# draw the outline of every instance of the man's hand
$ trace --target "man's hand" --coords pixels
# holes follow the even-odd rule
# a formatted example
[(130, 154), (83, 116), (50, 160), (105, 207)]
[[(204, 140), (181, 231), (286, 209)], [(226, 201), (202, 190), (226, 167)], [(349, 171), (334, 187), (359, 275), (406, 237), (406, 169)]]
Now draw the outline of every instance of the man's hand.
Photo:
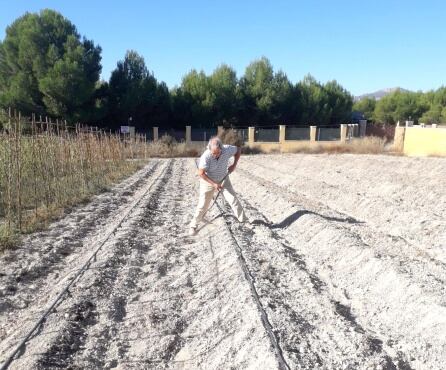
[(222, 185), (218, 183), (214, 183), (213, 186), (216, 191), (220, 191), (223, 190), (223, 186)]
[(231, 173), (236, 169), (236, 164), (234, 164), (228, 167), (228, 172)]

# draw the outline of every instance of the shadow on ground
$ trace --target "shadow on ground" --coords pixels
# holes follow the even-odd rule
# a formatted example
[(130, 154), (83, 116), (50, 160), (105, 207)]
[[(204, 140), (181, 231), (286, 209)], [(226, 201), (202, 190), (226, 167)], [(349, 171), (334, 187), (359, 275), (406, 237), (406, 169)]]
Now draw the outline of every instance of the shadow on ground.
[[(307, 214), (310, 214), (318, 216), (328, 221), (335, 222), (340, 222), (352, 224), (363, 224), (364, 222), (355, 219), (351, 217), (342, 218), (326, 216), (316, 212), (305, 210), (298, 210), (287, 217), (279, 223), (273, 223), (265, 221), (266, 220), (256, 219), (252, 220), (249, 224), (254, 225), (262, 225), (267, 227), (271, 229), (283, 229), (288, 227), (296, 221), (301, 217)], [(220, 213), (212, 219), (206, 222), (211, 223), (218, 218), (224, 215)], [(233, 218), (237, 220), (234, 215), (231, 214), (226, 216)]]

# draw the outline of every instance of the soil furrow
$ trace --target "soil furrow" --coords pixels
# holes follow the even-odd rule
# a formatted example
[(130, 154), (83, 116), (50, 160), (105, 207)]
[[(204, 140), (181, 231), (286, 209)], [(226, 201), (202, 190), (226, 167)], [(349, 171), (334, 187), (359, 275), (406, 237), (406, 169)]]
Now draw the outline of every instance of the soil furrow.
[[(0, 258), (0, 265), (2, 269), (0, 276), (0, 296), (2, 302), (0, 306), (1, 318), (10, 315), (35, 303), (35, 298), (45, 294), (44, 290), (48, 285), (48, 281), (57, 281), (66, 275), (78, 258), (82, 258), (87, 251), (85, 245), (91, 244), (101, 235), (97, 233), (98, 228), (105, 224), (118, 210), (129, 202), (136, 190), (135, 185), (147, 180), (157, 169), (159, 163), (151, 162), (148, 166), (107, 193), (102, 194), (94, 199), (90, 204), (71, 210), (70, 214), (63, 219), (53, 224), (48, 231), (36, 233), (31, 237), (25, 238), (21, 246), (14, 250), (5, 252)], [(0, 340), (9, 332), (0, 321)], [(131, 186), (134, 190), (129, 191), (127, 186)]]
[[(400, 158), (374, 157), (376, 162), (368, 164), (358, 156), (295, 156), (243, 157), (231, 179), (250, 220), (244, 224), (238, 223), (228, 208), (213, 206), (195, 237), (188, 236), (188, 226), (197, 203), (198, 185), (195, 165), (191, 159), (152, 160), (149, 165), (107, 193), (100, 195), (52, 225), (49, 230), (29, 237), (30, 252), (23, 246), (0, 257), (2, 272), (0, 276), (0, 356), (3, 360), (40, 316), (52, 298), (58, 295), (99, 244), (107, 240), (90, 266), (70, 288), (67, 295), (34, 334), (10, 368), (131, 369), (395, 369), (402, 370), (443, 368), (446, 350), (446, 272), (440, 216), (445, 200), (441, 184), (427, 195), (418, 192), (437, 178), (446, 163), (438, 160), (431, 162)], [(411, 217), (415, 227), (402, 223), (403, 217)], [(423, 166), (430, 170), (416, 176)], [(414, 185), (404, 183), (405, 175)], [(125, 222), (120, 221), (131, 210)]]
[[(115, 344), (108, 350), (107, 358), (114, 358), (114, 365), (129, 368), (162, 368), (179, 366), (187, 368), (211, 368), (239, 362), (234, 357), (233, 346), (227, 343), (235, 336), (234, 325), (240, 318), (240, 303), (234, 305), (230, 311), (226, 310), (222, 300), (232, 288), (234, 276), (241, 277), (235, 268), (235, 256), (231, 256), (232, 262), (228, 267), (220, 267), (221, 253), (226, 253), (220, 240), (212, 236), (206, 237), (208, 231), (204, 228), (202, 238), (197, 240), (184, 236), (191, 213), (195, 205), (195, 195), (190, 191), (180, 197), (177, 189), (190, 189), (191, 175), (194, 171), (190, 161), (179, 160), (163, 195), (144, 212), (145, 232), (152, 245), (157, 246), (146, 256), (145, 267), (145, 274), (138, 284), (138, 292), (131, 297), (128, 311), (133, 313), (126, 318), (115, 335)], [(249, 334), (253, 337), (245, 341), (248, 348), (253, 340), (259, 340), (253, 330), (262, 335), (261, 331), (252, 327), (250, 322)], [(116, 358), (117, 347), (127, 346), (127, 350), (122, 358)], [(249, 297), (246, 288), (239, 291), (244, 301)], [(176, 299), (177, 292), (183, 292), (184, 299)], [(228, 354), (223, 361), (220, 351), (224, 351)], [(267, 351), (258, 357), (262, 359), (269, 355)], [(245, 323), (239, 329), (240, 333), (244, 332)], [(146, 297), (157, 297), (149, 302)], [(254, 358), (250, 362), (259, 360)]]
[[(246, 198), (271, 219), (252, 222), (260, 227), (265, 226), (287, 240), (289, 245), (305, 257), (307, 264), (312, 271), (316, 271), (327, 286), (333, 299), (333, 304), (340, 303), (346, 307), (350, 307), (357, 323), (375, 338), (383, 342), (383, 347), (395, 364), (411, 363), (413, 367), (437, 366), (441, 361), (445, 346), (440, 334), (444, 324), (441, 318), (445, 313), (444, 296), (445, 287), (441, 277), (444, 275), (436, 260), (435, 264), (428, 259), (420, 260), (406, 252), (406, 256), (399, 256), (393, 251), (387, 254), (381, 250), (383, 245), (391, 248), (395, 246), (386, 237), (379, 233), (372, 234), (367, 224), (355, 224), (335, 219), (340, 217), (329, 209), (313, 208), (315, 203), (310, 200), (303, 199), (291, 201), (288, 191), (269, 181), (238, 170), (235, 180), (256, 189), (255, 195), (248, 193)], [(292, 222), (283, 222), (288, 218)], [(283, 219), (286, 214), (291, 215)]]
[[(326, 206), (319, 201), (315, 201), (301, 194), (277, 184), (273, 181), (253, 174), (242, 169), (238, 172), (243, 176), (244, 180), (248, 179), (252, 182), (253, 181), (262, 187), (266, 187), (268, 192), (275, 194), (280, 194), (281, 198), (286, 200), (295, 207), (300, 207), (297, 211), (292, 212), (289, 216), (270, 227), (274, 228), (284, 229), (304, 215), (314, 215), (323, 218), (324, 220), (338, 222), (340, 227), (344, 228), (364, 245), (373, 245), (376, 258), (390, 258), (396, 261), (401, 273), (405, 273), (409, 276), (417, 275), (418, 278), (423, 278), (425, 287), (431, 287), (435, 290), (444, 290), (446, 283), (446, 264), (439, 260), (434, 259), (419, 248), (413, 245), (403, 238), (390, 235), (375, 229), (374, 226), (362, 221), (357, 220), (351, 216)], [(416, 253), (409, 253), (415, 249)], [(428, 275), (425, 271), (429, 271)]]
[[(86, 325), (93, 325), (95, 321), (91, 318), (96, 315), (96, 309), (97, 305), (93, 294), (100, 293), (97, 289), (100, 287), (107, 290), (112, 288), (116, 273), (114, 266), (120, 258), (119, 252), (104, 260), (104, 266), (100, 269), (94, 269), (83, 274), (95, 274), (100, 277), (96, 279), (85, 279), (85, 276), (80, 276), (82, 281), (76, 288), (77, 283), (69, 289), (69, 302), (75, 302), (70, 305), (63, 301), (60, 307), (65, 310), (62, 322), (60, 320), (56, 325), (60, 325), (63, 321), (67, 322), (65, 329), (62, 329), (62, 336), (58, 339), (54, 339), (54, 344), (50, 350), (46, 360), (40, 360), (43, 366), (49, 365), (53, 362), (52, 358), (59, 358), (59, 352), (65, 353), (69, 348), (73, 353), (82, 346), (82, 342), (86, 336), (82, 334)], [(90, 302), (92, 314), (85, 318), (75, 314), (79, 311), (75, 307), (84, 307), (85, 302)], [(51, 300), (49, 295), (45, 300), (39, 297), (42, 306)], [(83, 298), (76, 301), (75, 296), (75, 292), (84, 294)], [(25, 331), (26, 328), (21, 327), (16, 330), (16, 336)], [(83, 254), (88, 255), (93, 248), (90, 244)], [(68, 280), (63, 279), (58, 282), (61, 287), (66, 284)], [(84, 288), (87, 284), (93, 293), (84, 292)], [(66, 346), (72, 340), (78, 344)], [(122, 247), (120, 253), (124, 254), (127, 249)], [(54, 319), (50, 315), (45, 324)], [(24, 311), (20, 313), (24, 316), (30, 313)], [(13, 341), (13, 337), (9, 337), (8, 342)], [(3, 351), (8, 348), (3, 347), (2, 342), (2, 349)], [(102, 249), (107, 249), (107, 243)], [(36, 312), (31, 315), (37, 317)], [(73, 270), (72, 272), (66, 276), (73, 275)], [(49, 337), (53, 337), (52, 333), (50, 333)], [(34, 307), (40, 311), (39, 307)], [(71, 321), (70, 317), (75, 317)], [(29, 321), (30, 326), (33, 321)], [(52, 289), (58, 289), (57, 286)]]
[[(313, 369), (318, 368), (396, 368), (390, 358), (382, 349), (373, 345), (377, 338), (372, 338), (339, 313), (336, 308), (339, 307), (325, 289), (325, 283), (313, 272), (309, 272), (303, 257), (297, 253), (276, 232), (265, 225), (259, 224), (252, 230), (236, 223), (232, 217), (226, 216), (226, 221), (242, 248), (248, 266), (252, 273), (262, 304), (271, 319), (284, 354), (291, 368)], [(247, 208), (249, 215), (265, 222), (265, 216), (252, 207)], [(324, 322), (323, 331), (320, 322)]]

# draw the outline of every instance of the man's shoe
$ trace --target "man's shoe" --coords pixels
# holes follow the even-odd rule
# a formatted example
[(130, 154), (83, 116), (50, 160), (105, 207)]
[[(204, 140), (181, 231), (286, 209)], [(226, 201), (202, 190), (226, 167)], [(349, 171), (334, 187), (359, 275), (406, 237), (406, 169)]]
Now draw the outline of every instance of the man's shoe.
[(195, 236), (197, 233), (196, 227), (190, 227), (189, 232), (189, 236)]

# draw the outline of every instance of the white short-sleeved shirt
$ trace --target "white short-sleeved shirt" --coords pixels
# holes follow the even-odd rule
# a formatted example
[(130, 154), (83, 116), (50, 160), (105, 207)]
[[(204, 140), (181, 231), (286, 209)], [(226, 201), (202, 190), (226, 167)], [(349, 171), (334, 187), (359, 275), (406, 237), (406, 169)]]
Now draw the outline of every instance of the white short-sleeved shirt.
[(238, 146), (227, 145), (223, 145), (220, 155), (218, 159), (213, 157), (210, 150), (208, 149), (204, 152), (200, 158), (199, 165), (199, 169), (204, 169), (207, 176), (216, 182), (220, 182), (226, 175), (228, 171), (228, 163), (230, 158), (236, 154), (238, 150)]

